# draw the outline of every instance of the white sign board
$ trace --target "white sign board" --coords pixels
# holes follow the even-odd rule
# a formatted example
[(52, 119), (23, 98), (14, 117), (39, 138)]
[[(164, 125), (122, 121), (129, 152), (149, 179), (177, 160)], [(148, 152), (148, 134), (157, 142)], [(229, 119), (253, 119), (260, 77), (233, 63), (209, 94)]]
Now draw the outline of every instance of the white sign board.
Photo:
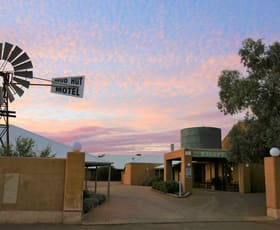
[(191, 167), (187, 167), (186, 170), (186, 176), (187, 178), (191, 178), (192, 176), (192, 168)]
[(6, 173), (4, 179), (4, 185), (3, 198), (2, 202), (5, 204), (16, 204), (17, 200), (18, 190), (19, 178), (19, 174), (15, 173)]
[(85, 78), (85, 76), (71, 76), (67, 77), (57, 78), (52, 78), (52, 81), (51, 92), (54, 93), (69, 96), (78, 97), (82, 98), (83, 97)]

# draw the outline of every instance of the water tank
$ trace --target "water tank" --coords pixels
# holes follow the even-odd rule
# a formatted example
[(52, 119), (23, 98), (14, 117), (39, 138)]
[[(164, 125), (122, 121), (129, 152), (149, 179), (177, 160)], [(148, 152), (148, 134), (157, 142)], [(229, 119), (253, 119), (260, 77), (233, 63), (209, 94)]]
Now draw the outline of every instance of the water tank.
[(181, 130), (181, 147), (184, 148), (201, 148), (220, 149), (221, 147), (221, 130), (220, 128), (210, 127), (194, 127), (192, 128), (186, 128)]

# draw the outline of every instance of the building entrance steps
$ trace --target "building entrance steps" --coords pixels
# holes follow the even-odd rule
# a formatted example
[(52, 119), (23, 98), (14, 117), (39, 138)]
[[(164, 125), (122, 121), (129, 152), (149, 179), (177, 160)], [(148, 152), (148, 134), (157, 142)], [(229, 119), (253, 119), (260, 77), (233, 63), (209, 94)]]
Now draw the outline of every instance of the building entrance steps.
[[(83, 217), (83, 224), (115, 224), (138, 223), (156, 223), (189, 222), (212, 221), (246, 221), (269, 220), (266, 216), (265, 199), (265, 194), (261, 193), (249, 194), (243, 194), (235, 192), (228, 192), (194, 189), (193, 194), (186, 198), (177, 198), (158, 193), (152, 190), (151, 187), (137, 186), (132, 186), (124, 185), (119, 182), (112, 182), (111, 187), (111, 198), (101, 205), (95, 208)], [(106, 183), (98, 182), (98, 193), (106, 193)]]

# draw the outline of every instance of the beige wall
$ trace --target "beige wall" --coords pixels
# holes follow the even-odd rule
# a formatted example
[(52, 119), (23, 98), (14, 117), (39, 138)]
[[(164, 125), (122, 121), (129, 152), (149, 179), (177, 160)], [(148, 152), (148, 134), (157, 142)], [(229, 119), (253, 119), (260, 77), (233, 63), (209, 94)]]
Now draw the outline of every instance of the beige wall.
[(265, 192), (265, 180), (264, 169), (264, 165), (262, 164), (250, 164), (250, 168), (251, 186), (251, 192), (256, 193), (261, 192)]
[(214, 169), (213, 166), (215, 164), (211, 163), (207, 163), (205, 166), (205, 181), (207, 182), (211, 182), (213, 177), (214, 177), (215, 174), (215, 170), (212, 169)]
[[(72, 163), (76, 165), (76, 171), (79, 175), (84, 173), (84, 155), (77, 153), (73, 153), (73, 160), (69, 155), (67, 159), (37, 158), (11, 157), (0, 157), (0, 223), (36, 223), (40, 222), (55, 223), (67, 222), (67, 218), (64, 218), (67, 209), (66, 205), (70, 203), (65, 200), (65, 196), (69, 195), (69, 185), (80, 195), (73, 198), (73, 192), (70, 197), (75, 204), (82, 202), (82, 188), (79, 184), (83, 183), (84, 176), (73, 177), (69, 178), (69, 169), (65, 166)], [(82, 211), (82, 205), (77, 208), (77, 204), (74, 210), (77, 211), (76, 215), (80, 216)], [(76, 223), (78, 219), (76, 216)]]
[(155, 176), (155, 170), (154, 168), (159, 165), (158, 164), (148, 163), (129, 163), (125, 165), (125, 170), (122, 176), (122, 180), (123, 184), (128, 185), (142, 185), (145, 180), (151, 177)]
[[(0, 197), (2, 198), (0, 201), (0, 209), (3, 210), (46, 210), (50, 211), (63, 209), (64, 182), (65, 160), (61, 159), (52, 159), (30, 158), (19, 158), (8, 157), (4, 158), (0, 158)], [(18, 180), (18, 185), (14, 184), (14, 188), (18, 190), (17, 194), (14, 194), (15, 203), (8, 200), (7, 193), (11, 193), (13, 189), (13, 184)]]
[(265, 192), (265, 184), (264, 169), (264, 165), (260, 164), (252, 163), (248, 164), (239, 164), (238, 167), (239, 174), (238, 172), (239, 187), (239, 191), (242, 193), (248, 193), (252, 192), (253, 193), (261, 192)]

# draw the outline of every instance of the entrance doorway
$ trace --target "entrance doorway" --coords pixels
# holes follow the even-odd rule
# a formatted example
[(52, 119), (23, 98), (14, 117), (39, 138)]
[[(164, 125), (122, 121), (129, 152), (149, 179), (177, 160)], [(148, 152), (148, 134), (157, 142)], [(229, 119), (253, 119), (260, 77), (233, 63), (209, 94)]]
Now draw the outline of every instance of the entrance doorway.
[(195, 189), (196, 188), (204, 188), (205, 186), (205, 164), (195, 163), (197, 164), (193, 164), (194, 177), (193, 180), (195, 181), (193, 181)]

